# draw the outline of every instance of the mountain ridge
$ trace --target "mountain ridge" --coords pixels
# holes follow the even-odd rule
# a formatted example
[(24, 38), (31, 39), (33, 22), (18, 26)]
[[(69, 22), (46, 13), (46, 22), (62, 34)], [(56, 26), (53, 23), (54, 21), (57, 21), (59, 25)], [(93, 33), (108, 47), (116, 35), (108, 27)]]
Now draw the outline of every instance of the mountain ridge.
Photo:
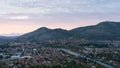
[(120, 22), (104, 21), (105, 22), (101, 22), (96, 25), (88, 26), (84, 27), (80, 27), (73, 29), (69, 30), (65, 30), (60, 28), (56, 29), (50, 29), (46, 27), (43, 27), (38, 29), (34, 31), (21, 36), (19, 38), (27, 39), (29, 42), (29, 40), (32, 41), (30, 40), (34, 41), (38, 41), (39, 39), (39, 41), (44, 40), (55, 40), (64, 39), (68, 40), (66, 39), (72, 39), (70, 38), (75, 39), (80, 39), (95, 40), (120, 40), (120, 31), (119, 33), (120, 27)]
[(80, 27), (69, 30), (67, 30), (59, 28), (55, 29), (51, 29), (46, 27), (42, 27), (32, 32), (24, 34), (16, 38), (15, 40), (23, 41), (38, 42), (52, 40), (64, 40), (75, 39), (79, 39), (94, 40), (120, 40), (120, 30), (119, 32), (120, 28), (120, 22), (106, 21), (102, 22), (101, 22), (95, 25), (90, 26)]

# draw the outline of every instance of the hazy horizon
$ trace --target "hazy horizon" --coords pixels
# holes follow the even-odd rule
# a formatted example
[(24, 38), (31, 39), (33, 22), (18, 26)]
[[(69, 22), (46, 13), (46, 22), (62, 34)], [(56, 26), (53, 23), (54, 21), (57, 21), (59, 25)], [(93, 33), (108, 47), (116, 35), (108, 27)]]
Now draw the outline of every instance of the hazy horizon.
[(0, 35), (5, 36), (15, 36), (30, 32), (35, 30), (41, 27), (47, 27), (52, 29), (56, 28), (60, 28), (69, 30), (78, 27), (86, 26), (90, 25), (94, 25), (100, 22), (105, 21), (120, 21), (119, 18), (120, 18), (120, 14), (119, 9), (120, 11), (120, 5), (119, 7), (120, 0), (108, 0), (110, 1), (104, 0), (98, 0), (100, 1), (94, 0), (73, 0), (75, 1), (71, 0), (34, 0), (1, 0), (0, 3)]
[[(14, 32), (13, 33), (0, 34), (0, 36), (8, 36), (9, 38), (10, 36), (19, 36), (36, 30), (40, 28), (45, 27), (49, 29), (64, 29), (64, 30), (71, 30), (71, 29), (74, 29), (80, 27), (92, 26), (92, 25), (83, 25), (83, 26), (77, 26), (77, 27), (69, 28), (69, 29), (61, 28), (61, 27), (54, 27), (54, 28), (51, 28), (46, 26), (41, 26), (41, 27), (32, 30), (30, 31), (26, 31), (25, 33), (20, 33), (18, 32), (18, 33), (14, 33)], [(96, 24), (93, 24), (93, 25), (96, 25)], [(100, 22), (99, 22), (100, 23)], [(97, 24), (98, 24), (98, 23)]]

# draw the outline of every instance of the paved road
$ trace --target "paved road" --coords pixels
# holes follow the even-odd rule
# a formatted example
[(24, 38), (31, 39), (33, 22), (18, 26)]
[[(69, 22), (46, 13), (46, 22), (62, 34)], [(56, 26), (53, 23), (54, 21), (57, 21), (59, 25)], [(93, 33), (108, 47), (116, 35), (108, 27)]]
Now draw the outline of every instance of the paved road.
[[(85, 56), (85, 55), (77, 53), (67, 49), (60, 49), (63, 51), (68, 53), (77, 57), (81, 57)], [(94, 59), (89, 59), (93, 61), (94, 61), (99, 64), (106, 67), (107, 68), (116, 68), (108, 64), (102, 62)], [(90, 57), (85, 57), (88, 58)]]

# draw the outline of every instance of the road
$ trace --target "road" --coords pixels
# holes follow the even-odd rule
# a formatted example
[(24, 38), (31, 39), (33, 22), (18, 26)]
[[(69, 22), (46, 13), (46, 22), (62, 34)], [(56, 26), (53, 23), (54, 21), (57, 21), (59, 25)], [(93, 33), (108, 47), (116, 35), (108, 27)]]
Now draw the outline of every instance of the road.
[[(70, 54), (75, 56), (78, 57), (84, 57), (86, 56), (85, 55), (77, 53), (67, 49), (60, 49), (63, 51)], [(99, 64), (107, 68), (116, 68), (110, 65), (97, 60), (93, 59), (90, 58), (90, 60), (94, 61)], [(87, 58), (88, 58), (90, 57), (85, 57)]]

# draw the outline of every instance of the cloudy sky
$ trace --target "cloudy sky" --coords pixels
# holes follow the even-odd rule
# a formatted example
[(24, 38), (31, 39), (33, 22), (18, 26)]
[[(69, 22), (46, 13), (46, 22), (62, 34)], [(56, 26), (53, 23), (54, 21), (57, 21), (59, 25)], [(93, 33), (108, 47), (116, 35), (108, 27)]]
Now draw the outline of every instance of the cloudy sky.
[(13, 35), (17, 35), (25, 33), (30, 32), (36, 29), (44, 26), (50, 28), (58, 28), (69, 29), (67, 30), (74, 28), (83, 26), (92, 25), (96, 24), (102, 21), (120, 21), (119, 19), (120, 17), (120, 0), (0, 0), (0, 35), (7, 35), (5, 36)]

